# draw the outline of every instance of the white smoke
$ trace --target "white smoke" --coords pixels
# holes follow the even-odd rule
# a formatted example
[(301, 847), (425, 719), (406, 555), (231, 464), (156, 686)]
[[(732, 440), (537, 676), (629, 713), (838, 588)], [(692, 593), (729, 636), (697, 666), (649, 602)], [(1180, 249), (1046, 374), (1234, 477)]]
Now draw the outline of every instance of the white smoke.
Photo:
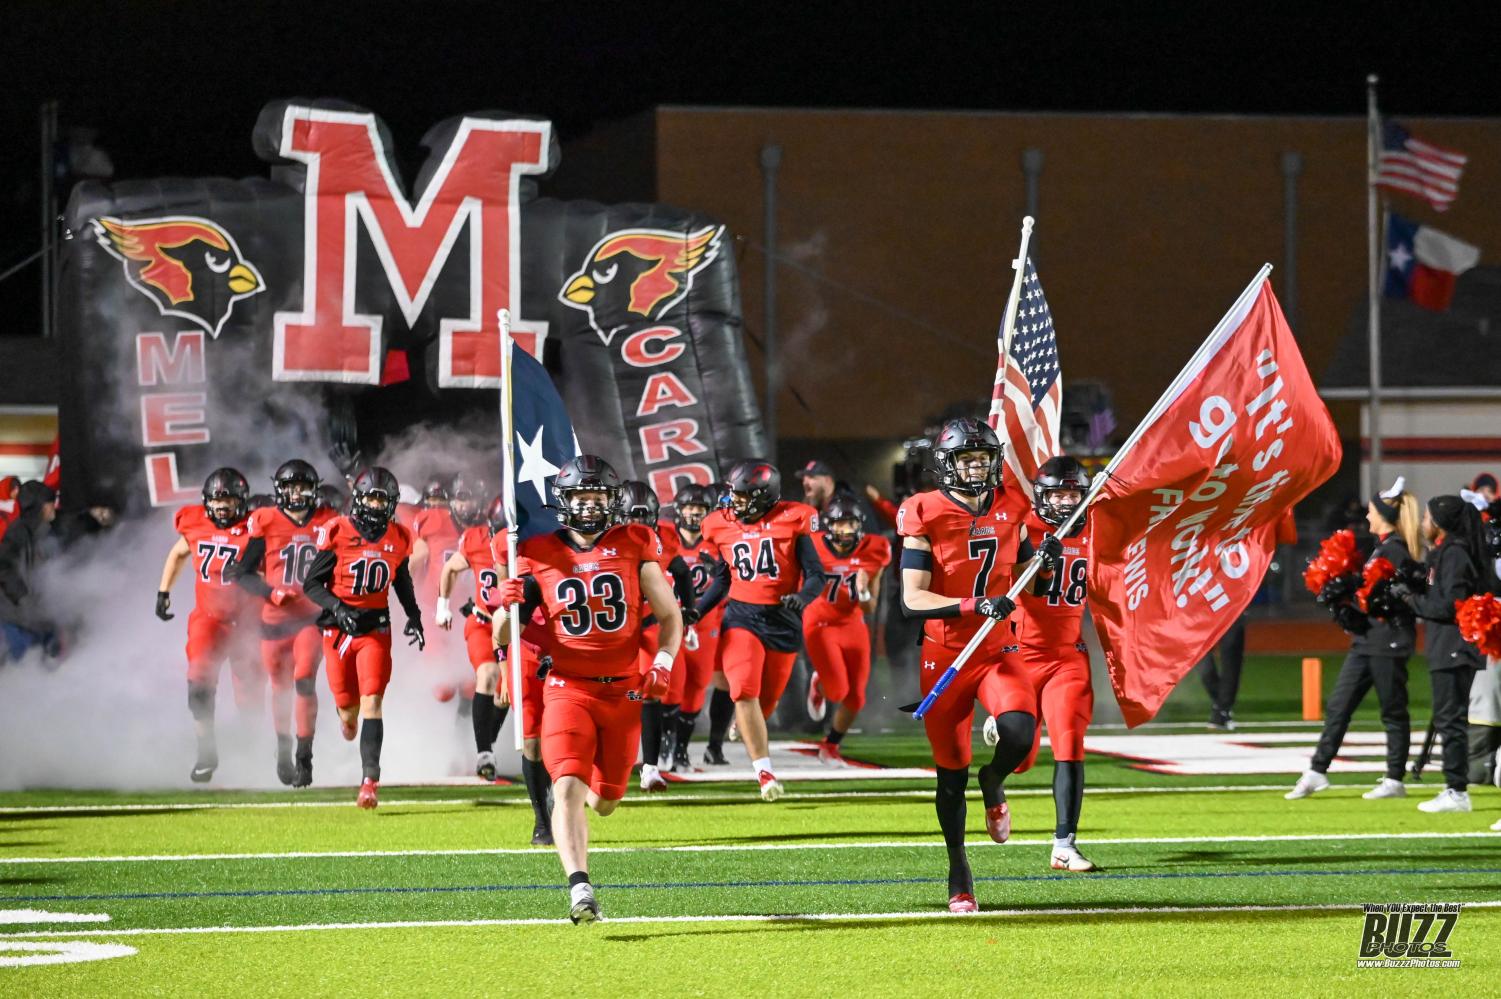
[[(172, 592), (174, 620), (162, 623), (152, 612), (163, 560), (175, 540), (170, 511), (160, 510), (85, 540), (46, 565), (37, 582), (70, 635), (65, 658), (49, 671), (38, 654), (0, 667), (0, 789), (47, 787), (134, 790), (186, 787), (196, 754), (186, 694), (186, 625), (193, 602), (192, 566), (185, 568)], [(462, 617), (446, 635), (436, 627), (430, 598), (421, 607), (430, 645), (424, 655), (406, 646), (399, 632), (405, 613), (395, 608), (394, 673), (385, 701), (384, 781), (415, 781), (474, 774), (474, 743), (468, 717), (458, 718), (459, 697), (440, 704), (432, 689), (473, 679), (462, 639)], [(238, 656), (261, 689), (254, 705), (237, 707), (229, 663), (221, 668), (217, 705), (219, 768), (210, 787), (277, 788), (268, 684), (259, 658), (258, 607), (240, 630)], [(317, 400), (292, 394), (276, 400), (278, 420), (246, 419), (246, 439), (216, 443), (216, 459), (241, 467), (255, 492), (269, 491), (269, 474), (281, 460), (299, 456), (314, 462), (327, 480), (340, 481), (317, 430), (324, 422)], [(495, 423), (480, 413), (465, 432), (416, 426), (371, 456), (420, 488), (429, 476), (448, 478), (460, 471), (484, 478), (493, 492), (498, 464)], [(314, 786), (357, 784), (361, 775), (358, 743), (344, 743), (322, 667), (316, 680), (320, 703), (314, 751)], [(455, 588), (456, 608), (473, 587), (466, 575)], [(508, 721), (497, 744), (510, 746), (512, 721)]]

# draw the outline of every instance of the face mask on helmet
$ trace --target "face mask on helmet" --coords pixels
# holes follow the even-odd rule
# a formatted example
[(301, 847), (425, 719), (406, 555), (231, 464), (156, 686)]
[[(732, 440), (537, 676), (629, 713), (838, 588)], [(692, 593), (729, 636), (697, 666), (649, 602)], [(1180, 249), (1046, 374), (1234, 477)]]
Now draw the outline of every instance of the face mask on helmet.
[(844, 518), (828, 523), (827, 538), (830, 547), (839, 554), (847, 554), (853, 551), (863, 535), (863, 523), (858, 519)]
[(210, 521), (220, 528), (226, 528), (232, 525), (243, 517), (245, 503), (243, 499), (227, 494), (217, 494), (205, 500), (205, 505)]
[(611, 525), (614, 499), (610, 491), (599, 489), (571, 489), (560, 496), (564, 525), (582, 534), (588, 535), (600, 533)]
[(697, 532), (701, 529), (703, 520), (708, 512), (708, 506), (697, 503), (679, 503), (675, 509), (676, 520), (679, 527), (683, 530), (691, 532)]
[(276, 481), (275, 492), (276, 505), (281, 509), (288, 512), (301, 512), (313, 508), (318, 500), (318, 482), (310, 480), (298, 478)]
[(478, 499), (470, 491), (463, 489), (456, 489), (449, 502), (450, 511), (456, 523), (465, 526), (471, 526), (479, 522), (480, 510)]
[(1083, 502), (1084, 490), (1073, 487), (1059, 487), (1039, 490), (1037, 511), (1041, 519), (1054, 526), (1062, 525)]
[(355, 493), (351, 518), (365, 537), (375, 539), (386, 532), (395, 509), (396, 497), (382, 489), (371, 489)]

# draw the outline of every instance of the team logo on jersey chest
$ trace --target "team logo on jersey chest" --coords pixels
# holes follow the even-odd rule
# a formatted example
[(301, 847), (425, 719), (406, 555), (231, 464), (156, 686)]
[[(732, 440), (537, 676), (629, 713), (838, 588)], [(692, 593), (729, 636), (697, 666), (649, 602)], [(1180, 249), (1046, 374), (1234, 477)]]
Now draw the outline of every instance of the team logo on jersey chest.
[(994, 536), (996, 533), (996, 528), (992, 525), (987, 525), (976, 523), (972, 523), (969, 532), (969, 537), (975, 537)]
[(574, 565), (577, 572), (595, 572), (600, 570), (600, 562), (581, 562)]

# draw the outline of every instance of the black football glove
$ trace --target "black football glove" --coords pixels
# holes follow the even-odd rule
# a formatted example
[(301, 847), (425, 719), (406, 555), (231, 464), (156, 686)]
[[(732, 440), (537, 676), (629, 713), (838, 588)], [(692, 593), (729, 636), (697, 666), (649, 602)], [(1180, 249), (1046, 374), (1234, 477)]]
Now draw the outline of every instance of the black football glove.
[(977, 614), (997, 620), (1005, 620), (1016, 608), (1015, 602), (1006, 596), (980, 598), (975, 602), (974, 610)]
[(1060, 566), (1063, 550), (1063, 543), (1056, 535), (1049, 533), (1041, 541), (1038, 548), (1039, 553), (1043, 556), (1043, 571), (1050, 573), (1054, 572)]
[(173, 619), (176, 615), (169, 611), (170, 605), (170, 593), (166, 591), (160, 591), (156, 594), (155, 611), (156, 616), (163, 621), (168, 621)]
[(535, 677), (540, 680), (544, 680), (553, 668), (553, 660), (551, 656), (545, 654), (539, 657)]
[(408, 619), (404, 627), (403, 633), (409, 640), (408, 644), (416, 646), (421, 653), (425, 648), (425, 635), (421, 621), (417, 619)]
[(695, 606), (690, 605), (682, 608), (681, 613), (682, 620), (684, 627), (690, 627), (700, 620), (701, 616)]
[(359, 610), (346, 604), (341, 604), (333, 613), (335, 625), (340, 631), (349, 636), (358, 636), (361, 632), (361, 615)]
[(780, 602), (781, 606), (795, 612), (800, 613), (807, 607), (807, 600), (798, 593), (789, 593), (781, 598)]

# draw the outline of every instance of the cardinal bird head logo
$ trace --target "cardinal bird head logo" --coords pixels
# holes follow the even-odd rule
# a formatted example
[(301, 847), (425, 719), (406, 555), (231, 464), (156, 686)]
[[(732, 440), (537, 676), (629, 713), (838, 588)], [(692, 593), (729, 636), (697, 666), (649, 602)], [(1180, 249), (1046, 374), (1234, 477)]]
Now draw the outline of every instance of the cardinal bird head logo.
[(203, 218), (180, 216), (128, 221), (104, 216), (92, 221), (95, 237), (103, 248), (122, 263), (128, 282), (153, 301), (162, 314), (190, 320), (216, 339), (236, 303), (264, 290), (264, 281), (255, 266), (243, 257), (233, 237), (217, 224)]
[(621, 230), (606, 235), (593, 248), (582, 267), (568, 279), (558, 297), (564, 304), (587, 312), (591, 325), (608, 346), (616, 332), (634, 323), (656, 321), (690, 292), (693, 276), (713, 262), (719, 255), (723, 226), (709, 226), (691, 233), (646, 228)]

